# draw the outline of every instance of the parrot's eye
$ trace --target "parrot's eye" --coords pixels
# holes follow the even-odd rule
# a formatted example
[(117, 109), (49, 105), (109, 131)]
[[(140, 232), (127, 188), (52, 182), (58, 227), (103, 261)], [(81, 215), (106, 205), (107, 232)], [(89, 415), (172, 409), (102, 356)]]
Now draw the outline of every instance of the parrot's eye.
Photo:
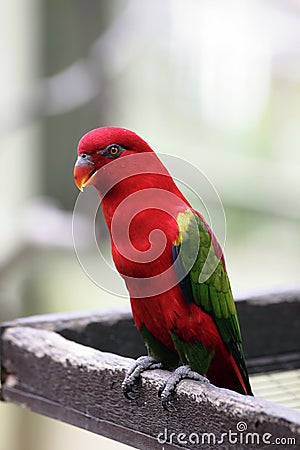
[(108, 153), (109, 151), (109, 154), (113, 156), (117, 155), (118, 151), (119, 153), (119, 148), (116, 146), (112, 146), (111, 148), (110, 146)]
[(114, 158), (118, 157), (121, 153), (123, 149), (122, 148), (122, 147), (117, 144), (113, 144), (109, 146), (108, 146), (102, 154), (109, 157)]
[(85, 159), (86, 157), (87, 159), (87, 154), (83, 153), (82, 155), (81, 153), (81, 158)]

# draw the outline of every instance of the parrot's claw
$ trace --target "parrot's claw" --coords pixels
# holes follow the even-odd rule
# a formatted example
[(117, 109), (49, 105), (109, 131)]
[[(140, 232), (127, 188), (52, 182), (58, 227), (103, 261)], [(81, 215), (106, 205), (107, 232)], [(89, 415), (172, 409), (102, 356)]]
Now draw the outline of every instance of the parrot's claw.
[(158, 392), (158, 396), (160, 399), (163, 407), (166, 411), (170, 412), (175, 410), (176, 409), (174, 404), (173, 399), (175, 392), (175, 391), (170, 392), (168, 395), (164, 395), (164, 391), (166, 387), (167, 383), (168, 382), (163, 382), (160, 387)]
[(206, 377), (202, 375), (197, 372), (191, 370), (191, 368), (187, 365), (179, 366), (169, 377), (166, 382), (165, 382), (160, 386), (158, 394), (164, 409), (169, 411), (174, 408), (172, 401), (172, 397), (174, 396), (176, 387), (181, 380), (188, 379), (202, 382), (209, 383), (209, 381)]
[(159, 369), (163, 368), (162, 362), (159, 362), (150, 356), (140, 356), (135, 362), (127, 374), (122, 384), (122, 389), (123, 393), (127, 399), (132, 400), (134, 399), (138, 392), (138, 387), (141, 373), (146, 370)]

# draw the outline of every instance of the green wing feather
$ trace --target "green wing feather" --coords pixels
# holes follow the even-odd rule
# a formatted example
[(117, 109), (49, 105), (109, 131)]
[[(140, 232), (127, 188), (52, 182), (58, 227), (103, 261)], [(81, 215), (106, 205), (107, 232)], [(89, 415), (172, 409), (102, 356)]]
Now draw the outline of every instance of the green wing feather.
[[(193, 301), (205, 311), (211, 315), (215, 322), (222, 339), (229, 350), (233, 355), (236, 362), (240, 370), (247, 389), (251, 392), (242, 346), (241, 334), (236, 309), (228, 277), (224, 265), (223, 258), (217, 257), (216, 250), (212, 244), (212, 239), (208, 227), (202, 218), (190, 210), (179, 214), (177, 219), (179, 231), (178, 239), (174, 244), (175, 252), (180, 260), (181, 267), (185, 272), (186, 276), (180, 283), (184, 295), (187, 299), (187, 280), (189, 281), (191, 289), (189, 296), (192, 294)], [(182, 273), (178, 275), (182, 278)], [(191, 262), (191, 254), (193, 258)]]

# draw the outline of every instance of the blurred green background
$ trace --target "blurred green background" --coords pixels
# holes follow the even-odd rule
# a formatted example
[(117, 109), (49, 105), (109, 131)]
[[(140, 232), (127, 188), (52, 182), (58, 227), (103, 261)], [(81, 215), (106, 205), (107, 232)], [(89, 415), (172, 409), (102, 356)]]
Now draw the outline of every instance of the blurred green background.
[[(1, 198), (0, 321), (26, 315), (81, 309), (126, 306), (127, 301), (104, 292), (91, 282), (78, 263), (72, 244), (72, 211), (78, 194), (72, 176), (78, 139), (89, 129), (105, 125), (122, 126), (136, 131), (157, 151), (181, 157), (202, 170), (218, 191), (225, 209), (227, 224), (226, 260), (234, 294), (240, 297), (252, 292), (273, 291), (299, 286), (300, 216), (300, 2), (295, 0), (231, 0), (223, 1), (187, 0), (25, 0), (1, 0), (1, 92), (0, 150), (2, 186)], [(55, 448), (75, 450), (87, 445), (90, 449), (127, 447), (9, 405), (0, 404), (0, 450), (44, 450)], [(100, 218), (100, 243), (104, 225)], [(83, 247), (85, 226), (83, 217)]]

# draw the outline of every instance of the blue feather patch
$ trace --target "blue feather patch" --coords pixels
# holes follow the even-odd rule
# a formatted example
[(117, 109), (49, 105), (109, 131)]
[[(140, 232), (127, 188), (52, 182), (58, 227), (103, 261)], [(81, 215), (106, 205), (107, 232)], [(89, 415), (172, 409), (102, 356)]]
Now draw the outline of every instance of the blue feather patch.
[(184, 297), (187, 303), (189, 304), (193, 302), (194, 301), (191, 283), (189, 273), (186, 273), (186, 272), (183, 266), (180, 255), (180, 245), (177, 245), (173, 244), (172, 247), (172, 255), (174, 263), (175, 270), (178, 278), (180, 280), (179, 283), (181, 289)]

